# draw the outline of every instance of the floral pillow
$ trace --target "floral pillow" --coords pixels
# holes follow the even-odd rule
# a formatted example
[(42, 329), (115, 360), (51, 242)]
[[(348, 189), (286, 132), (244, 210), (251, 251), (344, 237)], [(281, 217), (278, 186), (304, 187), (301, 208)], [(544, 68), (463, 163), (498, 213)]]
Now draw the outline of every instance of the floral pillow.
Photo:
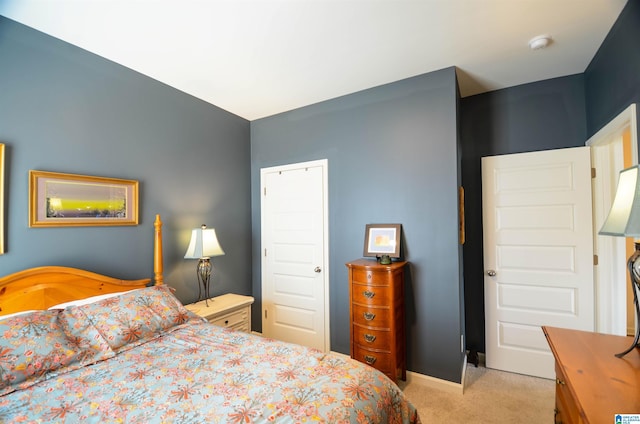
[(159, 337), (173, 327), (194, 319), (201, 319), (188, 311), (172, 293), (168, 286), (160, 285), (124, 293), (120, 296), (104, 299), (90, 304), (68, 307), (62, 311), (62, 315), (69, 315), (68, 319), (92, 324), (113, 351), (117, 352), (124, 347), (130, 348)]
[(86, 304), (95, 302), (104, 299), (121, 295), (124, 292), (113, 292), (115, 293), (110, 293), (99, 295), (94, 296), (83, 299), (75, 300), (54, 305), (47, 309), (64, 309), (69, 306), (73, 306)]
[(67, 314), (60, 310), (59, 323), (66, 335), (69, 342), (78, 353), (76, 359), (82, 365), (88, 365), (115, 356), (115, 354), (106, 341), (91, 322), (82, 315), (79, 320), (77, 314)]
[(49, 311), (44, 310), (15, 316), (0, 321), (0, 396), (32, 385), (47, 378), (49, 373), (66, 366), (76, 361), (78, 353), (73, 345), (68, 339), (58, 322), (59, 310)]

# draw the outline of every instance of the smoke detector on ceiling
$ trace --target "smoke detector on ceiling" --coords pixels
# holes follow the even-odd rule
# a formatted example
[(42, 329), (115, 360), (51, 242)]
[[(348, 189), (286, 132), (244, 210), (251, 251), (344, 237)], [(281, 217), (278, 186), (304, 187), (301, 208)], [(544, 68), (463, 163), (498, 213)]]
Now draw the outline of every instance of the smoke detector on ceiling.
[(550, 36), (546, 35), (541, 35), (533, 38), (529, 41), (529, 47), (533, 50), (537, 50), (542, 49), (546, 47), (550, 44), (552, 40)]

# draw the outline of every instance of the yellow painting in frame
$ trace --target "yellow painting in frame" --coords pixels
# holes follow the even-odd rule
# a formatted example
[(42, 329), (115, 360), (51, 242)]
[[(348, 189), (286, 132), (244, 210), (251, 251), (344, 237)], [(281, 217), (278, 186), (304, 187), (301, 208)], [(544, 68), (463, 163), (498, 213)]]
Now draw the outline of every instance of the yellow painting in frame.
[(103, 177), (29, 170), (29, 227), (87, 226), (115, 226), (138, 225), (138, 181)]
[(0, 255), (4, 253), (4, 198), (4, 166), (5, 148), (4, 144), (0, 143)]

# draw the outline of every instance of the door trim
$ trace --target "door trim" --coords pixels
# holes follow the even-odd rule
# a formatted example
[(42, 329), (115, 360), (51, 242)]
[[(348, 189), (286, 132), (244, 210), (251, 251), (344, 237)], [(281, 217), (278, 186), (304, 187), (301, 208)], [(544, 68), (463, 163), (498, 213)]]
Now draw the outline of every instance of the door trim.
[[(598, 266), (594, 266), (596, 310), (596, 331), (609, 334), (626, 335), (627, 331), (626, 315), (619, 312), (627, 310), (626, 252), (624, 238), (598, 236), (598, 232), (612, 203), (619, 172), (625, 168), (621, 149), (623, 131), (629, 129), (631, 138), (631, 164), (638, 164), (638, 145), (636, 104), (632, 104), (591, 137), (584, 145), (591, 147), (592, 157), (592, 165), (596, 170), (596, 177), (593, 181), (594, 239), (594, 254), (598, 256)], [(613, 145), (621, 145), (617, 148), (612, 148)]]
[[(324, 345), (325, 347), (324, 352), (330, 351), (330, 311), (329, 282), (330, 268), (329, 251), (328, 190), (328, 159), (317, 160), (283, 165), (264, 168), (260, 169), (261, 228), (264, 228), (264, 208), (262, 204), (264, 198), (262, 195), (264, 188), (265, 175), (274, 172), (281, 172), (308, 167), (321, 167), (322, 171), (323, 201), (323, 245), (322, 249), (323, 253), (323, 270), (322, 275), (324, 291)], [(264, 255), (261, 254), (261, 291), (263, 287), (262, 281), (265, 279)], [(264, 329), (264, 314), (261, 310), (261, 320)], [(261, 243), (261, 253), (266, 247)], [(261, 240), (263, 239), (261, 234)]]

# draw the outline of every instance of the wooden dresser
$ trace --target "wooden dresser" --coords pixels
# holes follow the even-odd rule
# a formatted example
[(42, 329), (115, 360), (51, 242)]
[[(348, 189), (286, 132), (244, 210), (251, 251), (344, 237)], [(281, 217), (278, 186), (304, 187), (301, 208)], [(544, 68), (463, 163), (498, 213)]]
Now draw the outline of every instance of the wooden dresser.
[(640, 414), (640, 349), (635, 349), (621, 359), (613, 355), (625, 350), (631, 345), (633, 338), (543, 326), (544, 333), (550, 346), (556, 361), (556, 423), (580, 424), (585, 423), (597, 424), (604, 423), (614, 423), (615, 414)]
[(346, 264), (349, 270), (351, 357), (374, 367), (384, 373), (396, 383), (398, 378), (406, 381), (406, 345), (404, 295), (404, 272), (407, 261), (395, 262), (388, 265), (380, 265), (375, 259), (359, 259)]

